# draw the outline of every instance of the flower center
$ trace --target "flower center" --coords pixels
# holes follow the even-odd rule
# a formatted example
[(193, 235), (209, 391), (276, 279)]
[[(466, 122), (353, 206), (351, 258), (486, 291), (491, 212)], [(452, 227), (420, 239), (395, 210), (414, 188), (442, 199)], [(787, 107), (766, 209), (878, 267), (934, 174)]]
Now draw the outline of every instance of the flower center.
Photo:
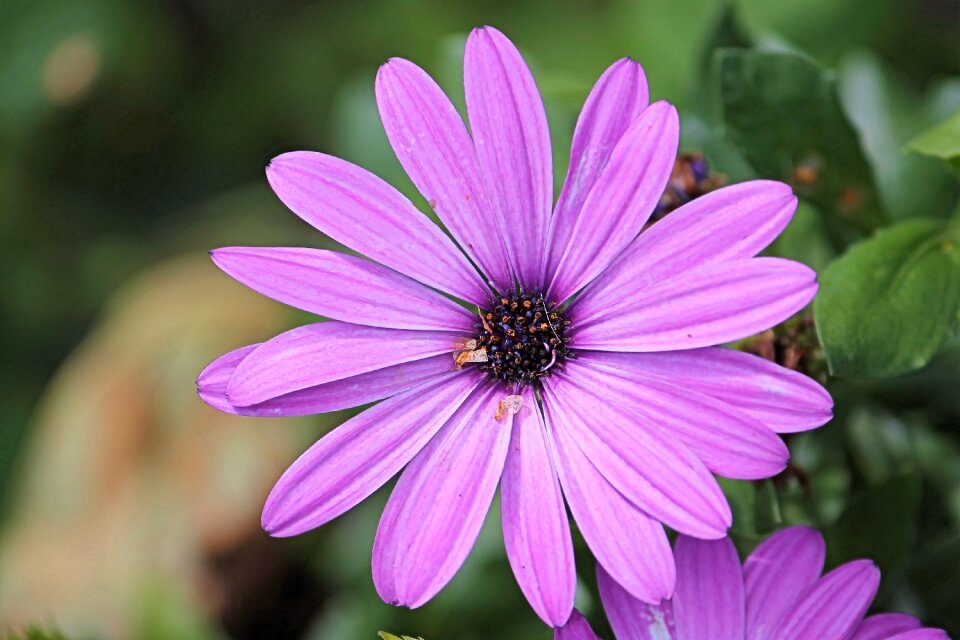
[(569, 340), (565, 335), (570, 323), (557, 308), (556, 304), (546, 302), (542, 294), (520, 294), (511, 296), (501, 296), (493, 301), (489, 310), (481, 310), (475, 349), (486, 351), (486, 361), (479, 361), (481, 370), (487, 371), (489, 375), (506, 383), (531, 384), (560, 367), (565, 358), (570, 357)]

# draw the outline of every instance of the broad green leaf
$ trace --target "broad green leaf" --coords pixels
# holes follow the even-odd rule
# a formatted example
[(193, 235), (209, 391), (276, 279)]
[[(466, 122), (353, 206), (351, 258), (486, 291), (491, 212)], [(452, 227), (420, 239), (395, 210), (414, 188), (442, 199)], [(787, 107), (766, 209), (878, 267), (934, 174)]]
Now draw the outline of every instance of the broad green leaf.
[(798, 193), (823, 211), (835, 237), (840, 241), (850, 240), (875, 227), (883, 219), (878, 209), (872, 174), (855, 131), (841, 109), (834, 80), (809, 59), (795, 54), (724, 48), (715, 55), (713, 79), (718, 118), (728, 138), (761, 177), (781, 180), (793, 184)]
[(913, 139), (908, 145), (908, 149), (927, 155), (943, 159), (951, 163), (960, 172), (960, 109), (949, 118)]
[(920, 368), (930, 360), (951, 333), (960, 310), (960, 259), (957, 230), (939, 221), (927, 220), (911, 220), (895, 225), (854, 246), (822, 273), (820, 292), (814, 303), (814, 311), (819, 335), (832, 373), (843, 376), (862, 377), (888, 377)]

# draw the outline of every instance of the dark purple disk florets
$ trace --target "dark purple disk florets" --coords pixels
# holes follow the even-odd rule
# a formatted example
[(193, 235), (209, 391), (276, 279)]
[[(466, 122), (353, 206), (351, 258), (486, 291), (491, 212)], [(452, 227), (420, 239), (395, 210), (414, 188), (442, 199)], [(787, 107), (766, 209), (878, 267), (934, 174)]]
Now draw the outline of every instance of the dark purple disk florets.
[(569, 340), (565, 335), (570, 323), (558, 309), (558, 305), (545, 301), (541, 294), (521, 294), (500, 296), (493, 301), (489, 310), (485, 309), (480, 311), (481, 322), (478, 326), (477, 348), (486, 349), (487, 361), (480, 364), (480, 368), (493, 377), (509, 384), (515, 383), (528, 384), (533, 383), (560, 367), (564, 359), (570, 357)]

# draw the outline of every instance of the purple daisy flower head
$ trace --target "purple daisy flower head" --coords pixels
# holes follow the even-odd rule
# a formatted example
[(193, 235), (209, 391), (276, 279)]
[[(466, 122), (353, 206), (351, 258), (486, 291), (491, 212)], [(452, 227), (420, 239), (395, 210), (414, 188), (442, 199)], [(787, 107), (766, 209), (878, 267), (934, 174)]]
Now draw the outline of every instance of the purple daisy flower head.
[(449, 581), (467, 557), (499, 485), (505, 549), (521, 589), (544, 622), (559, 627), (572, 612), (575, 585), (574, 556), (565, 502), (599, 562), (635, 597), (654, 603), (673, 594), (676, 569), (663, 524), (697, 538), (722, 539), (731, 523), (731, 511), (713, 474), (749, 479), (770, 477), (783, 469), (789, 454), (779, 434), (816, 428), (831, 418), (832, 400), (815, 381), (759, 358), (715, 345), (749, 336), (783, 321), (809, 303), (817, 289), (815, 273), (801, 263), (756, 256), (788, 224), (798, 200), (784, 183), (755, 181), (718, 189), (677, 209), (641, 234), (671, 175), (678, 148), (678, 112), (666, 102), (651, 104), (641, 65), (624, 58), (605, 71), (589, 95), (576, 125), (567, 176), (554, 207), (551, 150), (544, 107), (533, 78), (515, 46), (495, 28), (473, 30), (466, 44), (464, 79), (470, 131), (438, 85), (413, 62), (392, 58), (378, 72), (375, 95), (387, 135), (397, 157), (450, 235), (387, 183), (355, 165), (321, 153), (295, 152), (278, 156), (267, 169), (268, 181), (284, 204), (320, 231), (371, 260), (332, 251), (291, 248), (227, 248), (213, 251), (214, 262), (235, 279), (278, 301), (330, 318), (226, 354), (208, 366), (198, 380), (200, 397), (219, 410), (250, 416), (284, 416), (328, 412), (380, 401), (322, 438), (287, 470), (267, 500), (261, 523), (274, 536), (291, 536), (318, 527), (352, 508), (402, 470), (375, 535), (373, 580), (384, 601), (414, 607), (424, 604)]
[[(599, 565), (597, 575), (601, 599), (617, 640), (950, 640), (943, 630), (923, 627), (915, 617), (903, 614), (879, 614), (864, 618), (880, 583), (880, 572), (870, 560), (856, 560), (840, 566), (821, 577), (825, 558), (825, 542), (817, 530), (797, 525), (777, 532), (756, 548), (742, 567), (731, 539), (701, 540), (680, 534), (676, 543), (677, 582), (673, 597), (656, 604), (645, 603), (632, 596)], [(598, 640), (583, 615), (575, 611), (566, 625), (555, 631), (555, 640)]]

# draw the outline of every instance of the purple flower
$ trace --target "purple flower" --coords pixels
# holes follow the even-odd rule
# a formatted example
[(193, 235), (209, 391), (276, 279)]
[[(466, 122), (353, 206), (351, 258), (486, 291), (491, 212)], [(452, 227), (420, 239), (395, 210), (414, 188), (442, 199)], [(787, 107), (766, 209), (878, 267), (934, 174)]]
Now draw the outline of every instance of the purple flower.
[[(729, 538), (707, 541), (679, 535), (675, 550), (677, 569), (676, 590), (672, 598), (655, 605), (638, 601), (599, 566), (597, 573), (600, 596), (617, 640), (950, 640), (944, 631), (922, 627), (916, 618), (903, 614), (880, 614), (863, 618), (876, 593), (881, 573), (868, 559), (845, 563), (821, 577), (825, 556), (824, 538), (814, 529), (798, 526), (780, 530), (756, 548), (741, 568), (736, 549)], [(567, 624), (555, 632), (555, 640), (596, 640), (596, 636), (580, 612), (574, 612)]]
[(278, 301), (330, 318), (226, 354), (207, 367), (198, 380), (200, 396), (217, 409), (246, 416), (289, 416), (340, 410), (382, 400), (315, 443), (280, 479), (264, 507), (262, 526), (274, 536), (292, 536), (319, 526), (350, 509), (404, 469), (380, 521), (373, 550), (373, 581), (385, 601), (417, 608), (450, 581), (470, 551), (499, 484), (505, 549), (521, 589), (544, 622), (559, 627), (571, 614), (575, 585), (574, 556), (564, 498), (596, 558), (634, 596), (654, 603), (672, 594), (676, 575), (663, 523), (692, 537), (723, 538), (731, 522), (731, 511), (713, 474), (751, 480), (782, 471), (789, 454), (778, 434), (812, 429), (831, 419), (832, 399), (817, 383), (754, 356), (711, 346), (743, 338), (781, 322), (808, 304), (817, 290), (814, 272), (799, 263), (755, 256), (777, 236), (792, 216), (797, 200), (786, 185), (761, 180), (720, 189), (683, 206), (638, 236), (663, 193), (676, 157), (679, 125), (676, 110), (664, 101), (650, 105), (642, 67), (627, 58), (612, 65), (592, 89), (577, 123), (567, 176), (555, 207), (551, 150), (544, 108), (532, 76), (514, 45), (495, 28), (472, 32), (465, 53), (465, 91), (472, 136), (448, 99), (427, 73), (406, 60), (392, 59), (379, 70), (375, 93), (387, 135), (402, 165), (448, 231), (449, 236), (391, 186), (357, 166), (320, 153), (298, 152), (278, 156), (266, 170), (270, 184), (287, 207), (329, 237), (376, 262), (333, 251), (289, 248), (226, 248), (212, 252), (215, 263), (235, 279)]

